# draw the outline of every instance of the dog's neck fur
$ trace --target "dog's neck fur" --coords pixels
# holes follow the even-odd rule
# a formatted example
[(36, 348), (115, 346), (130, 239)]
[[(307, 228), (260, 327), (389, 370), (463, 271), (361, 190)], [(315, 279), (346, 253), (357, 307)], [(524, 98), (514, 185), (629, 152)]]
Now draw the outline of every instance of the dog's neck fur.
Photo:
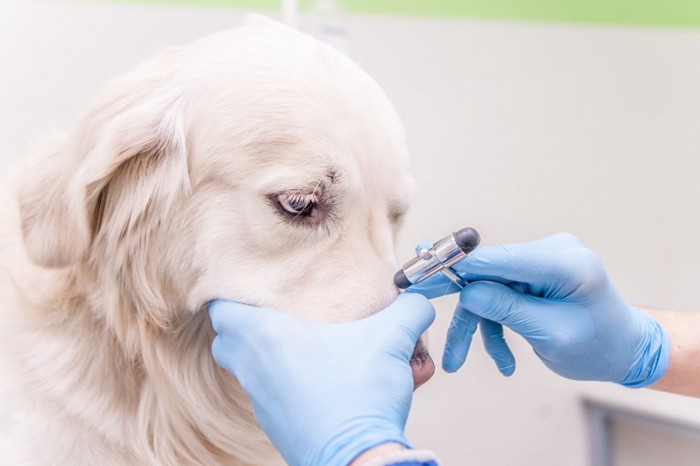
[[(154, 329), (141, 321), (135, 330), (132, 323), (139, 320), (134, 309), (129, 309), (121, 296), (104, 296), (94, 273), (85, 265), (59, 270), (37, 269), (24, 258), (27, 270), (17, 269), (10, 272), (14, 285), (14, 299), (7, 304), (2, 317), (7, 317), (7, 336), (15, 341), (6, 347), (20, 348), (10, 358), (17, 373), (17, 388), (34, 417), (46, 417), (55, 427), (36, 432), (36, 445), (43, 444), (42, 435), (48, 435), (63, 423), (72, 433), (57, 431), (65, 440), (46, 444), (62, 445), (62, 451), (46, 452), (54, 463), (77, 464), (103, 451), (120, 462), (138, 464), (273, 464), (280, 459), (269, 454), (273, 450), (253, 419), (245, 394), (235, 380), (216, 366), (209, 352), (213, 335), (206, 312), (198, 311), (172, 333)], [(132, 320), (129, 335), (115, 330), (114, 324), (122, 319)], [(42, 281), (22, 284), (22, 275)]]

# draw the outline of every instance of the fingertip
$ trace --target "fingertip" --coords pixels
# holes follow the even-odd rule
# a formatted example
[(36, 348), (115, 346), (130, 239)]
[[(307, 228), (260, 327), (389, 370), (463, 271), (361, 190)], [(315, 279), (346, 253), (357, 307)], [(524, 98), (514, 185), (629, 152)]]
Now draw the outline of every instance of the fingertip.
[(221, 306), (221, 302), (223, 302), (219, 299), (214, 299), (210, 301), (209, 301), (207, 305), (210, 316), (213, 314), (211, 313), (217, 312), (218, 308)]
[(210, 302), (208, 308), (209, 315), (212, 325), (212, 326), (217, 334), (227, 331), (228, 326), (227, 322), (235, 313), (238, 308), (244, 305), (234, 302), (221, 299), (216, 299), (211, 301)]
[(575, 234), (568, 232), (559, 232), (543, 239), (542, 242), (550, 242), (554, 244), (558, 244), (563, 246), (567, 246), (571, 247), (576, 246), (583, 246), (583, 245), (579, 238)]
[(496, 365), (500, 373), (507, 377), (513, 374), (515, 367), (515, 359), (503, 335), (503, 328), (501, 324), (485, 319), (481, 319), (480, 324), (483, 342), (488, 353)]
[(456, 373), (463, 365), (466, 359), (455, 355), (448, 346), (446, 347), (443, 353), (442, 361), (441, 365), (444, 372), (449, 373)]
[(208, 311), (212, 326), (217, 334), (225, 334), (236, 333), (240, 331), (240, 327), (250, 326), (254, 321), (259, 320), (268, 314), (271, 310), (265, 308), (261, 308), (233, 301), (229, 301), (221, 299), (216, 299), (209, 302)]
[(216, 298), (212, 300), (208, 303), (208, 309), (210, 317), (214, 315), (218, 317), (222, 314), (233, 312), (237, 309), (248, 305), (233, 301), (228, 301), (230, 300)]
[(208, 302), (208, 313), (212, 326), (217, 334), (220, 333), (220, 317), (224, 303), (222, 300), (216, 299)]
[(412, 342), (411, 350), (416, 341), (427, 329), (433, 322), (435, 318), (435, 312), (434, 308), (428, 299), (419, 294), (407, 293), (403, 293), (396, 298), (387, 308), (367, 318), (360, 321), (360, 325), (368, 325), (374, 328), (381, 328), (383, 332), (387, 335), (386, 331), (391, 330), (391, 334), (402, 339), (408, 334)]
[(454, 373), (456, 370), (455, 365), (452, 359), (452, 355), (448, 345), (446, 346), (443, 352), (441, 366), (444, 372), (449, 373)]
[(515, 371), (515, 364), (499, 367), (498, 368), (499, 371), (503, 376), (508, 377), (512, 376)]
[(454, 348), (449, 336), (443, 352), (442, 361), (442, 367), (445, 372), (452, 373), (457, 372), (465, 363), (471, 343), (472, 337), (469, 335), (463, 338), (463, 341), (457, 343), (456, 348)]
[(431, 324), (435, 318), (435, 309), (429, 299), (422, 295), (417, 293), (401, 293), (395, 301), (401, 308), (405, 307), (420, 315)]
[(211, 346), (211, 353), (213, 358), (217, 365), (223, 368), (223, 357), (224, 353), (223, 348), (224, 343), (223, 342), (223, 338), (218, 335), (213, 339)]
[(429, 299), (424, 296), (420, 294), (416, 293), (401, 293), (396, 297), (395, 301), (399, 301), (404, 300), (407, 302), (415, 301), (414, 302), (416, 305), (421, 302), (425, 303), (429, 305)]
[(447, 363), (444, 361), (443, 360), (442, 367), (444, 372), (449, 373), (455, 373), (460, 368), (458, 367), (453, 367), (453, 364), (451, 363)]

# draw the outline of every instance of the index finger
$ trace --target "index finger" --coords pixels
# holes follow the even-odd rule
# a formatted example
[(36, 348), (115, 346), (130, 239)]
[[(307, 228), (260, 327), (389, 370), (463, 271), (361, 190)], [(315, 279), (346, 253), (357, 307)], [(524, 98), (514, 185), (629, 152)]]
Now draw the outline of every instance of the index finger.
[(506, 284), (515, 282), (533, 285), (539, 285), (547, 282), (567, 269), (572, 261), (570, 252), (582, 248), (580, 241), (572, 234), (561, 233), (531, 242), (492, 246), (481, 246), (476, 249), (464, 259), (452, 267), (464, 279), (468, 281), (484, 280), (500, 282)]

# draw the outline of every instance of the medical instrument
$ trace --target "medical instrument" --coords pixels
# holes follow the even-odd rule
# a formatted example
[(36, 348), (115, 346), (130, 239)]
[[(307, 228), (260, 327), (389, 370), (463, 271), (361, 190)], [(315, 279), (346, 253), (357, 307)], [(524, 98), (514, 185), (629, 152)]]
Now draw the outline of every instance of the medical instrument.
[(465, 281), (457, 275), (451, 267), (464, 258), (480, 244), (480, 236), (475, 229), (467, 227), (457, 231), (439, 240), (430, 247), (417, 250), (416, 257), (405, 263), (401, 269), (394, 276), (394, 284), (399, 288), (404, 289), (423, 281), (436, 273), (440, 272), (462, 289), (466, 285)]
[[(483, 246), (478, 249), (478, 260), (459, 263), (454, 267), (474, 280), (460, 292), (459, 302), (447, 335), (442, 365), (447, 372), (456, 372), (465, 361), (472, 336), (478, 323), (486, 349), (504, 375), (511, 375), (515, 369), (515, 360), (503, 336), (503, 327), (507, 327), (524, 338), (532, 347), (535, 353), (550, 370), (568, 379), (608, 381), (635, 388), (646, 387), (658, 381), (669, 367), (670, 355), (670, 339), (664, 327), (652, 316), (626, 302), (615, 288), (599, 259), (572, 234), (557, 234), (537, 241), (503, 246)], [(435, 281), (452, 284), (444, 279)]]

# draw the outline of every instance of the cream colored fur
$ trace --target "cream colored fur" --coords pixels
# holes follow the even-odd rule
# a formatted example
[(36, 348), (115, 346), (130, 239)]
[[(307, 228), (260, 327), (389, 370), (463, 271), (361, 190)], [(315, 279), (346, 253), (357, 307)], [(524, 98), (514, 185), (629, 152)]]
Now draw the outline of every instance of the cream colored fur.
[[(377, 84), (348, 59), (315, 40), (264, 18), (253, 18), (240, 28), (206, 37), (190, 45), (167, 50), (107, 86), (66, 136), (39, 151), (32, 166), (13, 183), (0, 208), (0, 370), (0, 465), (159, 465), (274, 464), (282, 461), (254, 422), (246, 397), (233, 377), (218, 368), (210, 356), (211, 330), (205, 304), (216, 297), (283, 309), (325, 321), (353, 320), (383, 307), (396, 295), (390, 279), (394, 271), (393, 235), (410, 191), (404, 135), (396, 114)], [(314, 192), (323, 208), (307, 219), (284, 217), (275, 202), (277, 194)]]

